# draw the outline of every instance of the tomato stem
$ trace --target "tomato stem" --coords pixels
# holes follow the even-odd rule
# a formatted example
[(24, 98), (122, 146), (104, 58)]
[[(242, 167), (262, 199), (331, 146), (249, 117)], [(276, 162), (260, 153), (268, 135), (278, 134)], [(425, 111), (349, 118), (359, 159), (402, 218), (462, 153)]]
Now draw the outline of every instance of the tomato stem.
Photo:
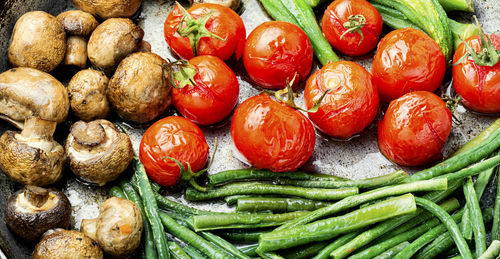
[(196, 67), (189, 63), (187, 60), (182, 59), (176, 61), (165, 64), (163, 68), (167, 71), (169, 80), (171, 84), (174, 88), (181, 89), (188, 85), (195, 86), (196, 84), (194, 80), (194, 76), (198, 73)]
[(362, 15), (351, 15), (348, 17), (348, 21), (343, 24), (344, 28), (347, 29), (341, 36), (340, 39), (341, 39), (348, 33), (359, 33), (361, 37), (360, 42), (359, 40), (358, 46), (362, 44), (363, 38), (363, 34), (361, 30), (366, 24), (366, 18)]
[(459, 125), (461, 124), (461, 121), (456, 117), (454, 113), (460, 102), (461, 102), (462, 98), (460, 95), (458, 97), (454, 98), (450, 96), (446, 95), (444, 95), (441, 97), (444, 102), (445, 102), (446, 106), (450, 111), (451, 112), (453, 121)]
[(193, 52), (193, 56), (199, 56), (199, 43), (200, 39), (204, 37), (208, 37), (225, 41), (227, 40), (209, 31), (205, 26), (209, 19), (214, 13), (210, 12), (198, 19), (193, 18), (177, 1), (176, 4), (183, 16), (181, 20), (177, 29), (177, 33), (183, 37), (189, 37), (191, 46)]

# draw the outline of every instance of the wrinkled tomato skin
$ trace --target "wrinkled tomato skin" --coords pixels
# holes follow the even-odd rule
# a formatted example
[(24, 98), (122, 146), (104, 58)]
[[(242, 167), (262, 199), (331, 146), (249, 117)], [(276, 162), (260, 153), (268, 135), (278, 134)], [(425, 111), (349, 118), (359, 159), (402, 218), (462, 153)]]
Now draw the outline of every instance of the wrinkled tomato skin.
[(308, 79), (304, 93), (305, 104), (308, 110), (317, 102), (324, 92), (330, 89), (322, 101), (318, 111), (314, 113), (308, 113), (308, 116), (317, 128), (324, 133), (335, 138), (343, 139), (347, 139), (360, 132), (372, 122), (378, 112), (379, 100), (377, 89), (369, 72), (359, 65), (353, 62), (347, 61), (338, 61), (326, 65), (315, 73)]
[(296, 170), (303, 165), (312, 155), (315, 143), (315, 132), (312, 124), (301, 112), (297, 111), (282, 103), (276, 101), (267, 94), (263, 93), (246, 100), (238, 106), (233, 115), (231, 127), (231, 136), (234, 144), (237, 149), (246, 159), (251, 165), (259, 169), (267, 169), (277, 172), (283, 172)]
[[(500, 113), (500, 62), (491, 67), (487, 66), (480, 66), (476, 64), (470, 56), (462, 62), (453, 66), (452, 70), (453, 76), (453, 82), (456, 92), (462, 96), (464, 105), (475, 111), (485, 113)], [(467, 53), (467, 49), (462, 42), (454, 53), (453, 63), (455, 64)], [(465, 41), (477, 52), (481, 49), (481, 44), (479, 36), (475, 35)], [(491, 34), (490, 39), (495, 49), (500, 50), (500, 34)]]
[[(352, 56), (357, 56), (366, 54), (372, 50), (376, 45), (382, 31), (383, 23), (380, 13), (366, 0), (335, 0), (326, 9), (322, 19), (322, 29), (323, 33), (332, 46), (344, 54)], [(363, 39), (361, 43), (361, 36), (358, 32), (345, 34), (341, 39), (342, 34), (347, 30), (344, 26), (345, 23), (351, 15), (362, 15), (366, 18), (366, 23), (361, 30), (363, 34)]]
[(419, 30), (410, 28), (405, 28), (392, 31), (381, 40), (378, 46), (373, 62), (371, 72), (375, 82), (379, 89), (379, 94), (382, 102), (388, 102), (412, 91), (427, 91), (434, 92), (439, 86), (444, 78), (446, 67), (444, 56), (440, 48), (437, 43), (423, 32)]
[[(199, 42), (199, 55), (212, 55), (217, 56), (223, 60), (228, 60), (234, 53), (237, 60), (241, 57), (245, 42), (246, 34), (245, 28), (241, 17), (229, 8), (217, 4), (205, 3), (194, 5), (187, 10), (196, 20), (211, 12), (212, 14), (205, 26), (210, 32), (226, 40), (221, 40), (208, 37), (201, 38)], [(171, 50), (180, 57), (184, 59), (189, 59), (193, 58), (193, 51), (190, 44), (190, 39), (187, 37), (183, 37), (176, 32), (183, 16), (176, 5), (167, 18), (164, 24), (164, 37)]]
[(409, 166), (415, 166), (426, 165), (443, 157), (441, 151), (449, 135), (452, 125), (452, 118), (451, 113), (442, 99), (430, 92), (424, 91), (417, 91), (406, 94), (399, 98), (391, 102), (383, 119), (378, 126), (378, 144), (381, 152), (390, 160), (400, 165)]
[(185, 118), (176, 116), (169, 116), (156, 122), (147, 129), (142, 138), (139, 150), (140, 159), (144, 166), (149, 177), (156, 182), (163, 186), (172, 186), (179, 182), (180, 170), (176, 163), (164, 157), (168, 156), (177, 159), (187, 168), (187, 162), (191, 165), (192, 171), (196, 172), (202, 169), (207, 163), (209, 147), (202, 132), (198, 126)]
[(232, 71), (222, 60), (215, 56), (199, 56), (189, 60), (189, 63), (196, 67), (197, 73), (194, 77), (195, 86), (187, 85), (181, 89), (174, 88), (172, 94), (173, 103), (176, 108), (183, 116), (199, 125), (210, 125), (219, 122), (229, 115), (234, 108), (238, 100), (239, 88), (239, 84), (235, 75)]
[(313, 58), (313, 50), (308, 37), (299, 27), (291, 23), (279, 21), (270, 21), (262, 24), (255, 28), (250, 34), (246, 42), (243, 55), (243, 62), (250, 79), (262, 87), (269, 89), (280, 89), (285, 87), (287, 79), (291, 81), (297, 72), (298, 76), (294, 82), (295, 85), (307, 77), (311, 69)]

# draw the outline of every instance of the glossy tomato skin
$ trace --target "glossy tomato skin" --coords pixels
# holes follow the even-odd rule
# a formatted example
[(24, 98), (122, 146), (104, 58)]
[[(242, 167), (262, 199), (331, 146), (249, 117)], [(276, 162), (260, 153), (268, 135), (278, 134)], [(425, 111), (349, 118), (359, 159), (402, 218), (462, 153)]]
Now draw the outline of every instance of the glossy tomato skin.
[(424, 91), (417, 91), (406, 94), (399, 98), (391, 102), (383, 119), (378, 126), (378, 142), (381, 152), (389, 159), (398, 164), (408, 166), (414, 166), (425, 165), (437, 160), (442, 157), (441, 151), (449, 135), (452, 125), (452, 118), (451, 113), (442, 99), (430, 92)]
[[(357, 56), (366, 54), (372, 50), (376, 45), (382, 30), (383, 24), (382, 18), (379, 12), (366, 0), (335, 0), (326, 8), (322, 21), (322, 29), (323, 33), (332, 46), (344, 54), (352, 56)], [(360, 29), (363, 34), (363, 39), (360, 45), (361, 35), (358, 33), (347, 33), (341, 38), (342, 34), (347, 30), (344, 26), (345, 23), (351, 15), (363, 15), (366, 20), (366, 24)]]
[[(187, 10), (196, 20), (211, 12), (212, 14), (205, 26), (210, 32), (226, 40), (222, 40), (206, 37), (201, 38), (199, 44), (199, 55), (212, 55), (217, 56), (223, 60), (227, 60), (234, 54), (238, 60), (241, 56), (245, 43), (246, 33), (245, 28), (241, 17), (229, 8), (221, 5), (208, 3), (194, 5)], [(176, 5), (168, 16), (164, 24), (164, 37), (171, 50), (180, 57), (185, 59), (189, 59), (193, 58), (193, 51), (191, 47), (189, 38), (180, 36), (177, 32), (177, 29), (183, 16)]]
[(202, 132), (198, 126), (185, 118), (176, 116), (169, 116), (156, 122), (147, 129), (142, 138), (139, 150), (140, 159), (144, 166), (149, 177), (156, 182), (163, 186), (173, 186), (179, 181), (180, 173), (180, 168), (171, 160), (164, 157), (166, 156), (172, 157), (178, 160), (187, 168), (187, 162), (191, 165), (192, 170), (196, 172), (202, 169), (207, 163), (209, 147)]
[(216, 123), (228, 116), (234, 108), (238, 100), (239, 88), (239, 84), (235, 75), (232, 71), (219, 57), (205, 55), (193, 58), (188, 62), (197, 68), (197, 73), (194, 77), (195, 86), (187, 85), (181, 89), (174, 88), (172, 94), (173, 103), (176, 108), (183, 116), (196, 123), (202, 125), (208, 125)]
[(428, 91), (433, 92), (438, 88), (442, 81), (445, 73), (446, 67), (444, 56), (440, 48), (436, 42), (422, 31), (410, 28), (405, 28), (392, 31), (381, 40), (378, 46), (373, 62), (371, 72), (378, 88), (381, 101), (388, 102), (401, 96), (406, 93), (413, 91)]
[(251, 165), (259, 169), (268, 169), (277, 172), (293, 171), (302, 166), (312, 155), (315, 143), (315, 133), (312, 123), (300, 112), (291, 108), (288, 106), (273, 99), (266, 93), (251, 97), (238, 106), (233, 115), (231, 127), (231, 136), (234, 144), (237, 149), (247, 160)]
[[(464, 105), (475, 111), (485, 113), (500, 113), (500, 62), (491, 67), (487, 66), (480, 66), (474, 63), (473, 59), (469, 56), (465, 61), (453, 66), (452, 70), (453, 76), (453, 82), (456, 92), (462, 96)], [(465, 41), (477, 52), (481, 49), (481, 44), (479, 36), (475, 35)], [(467, 49), (462, 42), (454, 53), (453, 63), (455, 63), (467, 53)], [(495, 49), (500, 50), (500, 34), (491, 34), (490, 39)]]
[(313, 50), (308, 37), (299, 27), (291, 23), (280, 21), (270, 21), (262, 24), (255, 28), (249, 35), (244, 49), (243, 58), (244, 65), (249, 76), (254, 82), (263, 87), (269, 89), (280, 89), (285, 87), (287, 79), (291, 81), (297, 72), (298, 76), (294, 82), (296, 84), (307, 77), (311, 69), (313, 58)]
[(373, 82), (372, 77), (369, 72), (359, 65), (353, 62), (347, 61), (338, 61), (326, 65), (315, 73), (308, 79), (304, 93), (305, 106), (310, 110), (328, 88), (330, 90), (323, 99), (318, 111), (314, 113), (308, 113), (308, 116), (318, 129), (324, 133), (335, 138), (343, 139), (347, 139), (360, 132), (372, 122), (378, 112), (379, 102), (377, 87)]

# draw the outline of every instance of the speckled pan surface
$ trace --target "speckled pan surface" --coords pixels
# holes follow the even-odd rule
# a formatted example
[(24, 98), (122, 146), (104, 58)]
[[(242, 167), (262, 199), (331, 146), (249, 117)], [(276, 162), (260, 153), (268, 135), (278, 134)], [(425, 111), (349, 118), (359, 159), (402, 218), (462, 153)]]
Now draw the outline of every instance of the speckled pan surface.
[[(316, 147), (312, 158), (305, 164), (305, 169), (355, 179), (371, 177), (391, 172), (400, 168), (389, 161), (378, 151), (376, 137), (376, 123), (374, 123), (359, 136), (349, 141), (336, 141), (317, 133)], [(0, 0), (0, 73), (8, 69), (7, 51), (10, 37), (15, 21), (25, 12), (35, 10), (43, 10), (55, 15), (65, 10), (74, 8), (71, 1), (59, 0)], [(94, 218), (98, 213), (98, 206), (106, 197), (107, 188), (98, 188), (86, 185), (78, 181), (67, 171), (63, 180), (55, 186), (61, 188), (68, 196), (73, 206), (72, 227), (78, 229), (82, 218)], [(143, 6), (135, 20), (145, 31), (144, 39), (151, 43), (153, 52), (167, 59), (174, 59), (163, 39), (163, 22), (173, 5), (173, 2), (160, 3), (164, 0), (144, 0)], [(219, 148), (209, 173), (214, 173), (221, 170), (247, 167), (237, 157), (232, 146), (229, 130), (229, 119), (219, 126), (210, 128), (202, 128), (210, 147), (214, 148), (214, 137), (218, 137)], [(444, 151), (445, 156), (451, 153), (490, 124), (497, 117), (490, 117), (474, 114), (460, 106), (455, 113), (461, 124), (455, 124)], [(487, 33), (500, 32), (500, 0), (473, 0), (478, 18)], [(17, 240), (8, 230), (4, 221), (0, 219), (0, 247), (9, 258), (30, 258), (33, 246)], [(248, 34), (261, 23), (270, 19), (256, 0), (243, 0), (239, 12), (244, 22)], [(240, 103), (247, 98), (261, 91), (248, 83), (241, 65), (234, 62), (229, 64), (237, 73), (240, 84)], [(22, 187), (5, 178), (4, 174), (0, 172), (0, 213), (2, 218), (7, 199), (13, 192)], [(135, 150), (147, 125), (129, 125), (112, 116), (111, 120), (122, 125), (132, 133), (132, 139)], [(57, 127), (56, 138), (61, 144), (67, 135), (68, 129), (74, 119), (70, 118), (67, 122)], [(354, 60), (370, 70), (373, 53)], [(58, 70), (53, 74), (65, 83), (75, 72)], [(228, 210), (222, 203), (214, 202), (208, 205), (193, 204), (216, 210)], [(15, 129), (1, 120), (0, 125), (0, 135), (6, 130)], [(458, 19), (470, 20), (470, 15), (456, 14)], [(184, 202), (179, 194), (173, 194), (177, 200)], [(402, 168), (411, 172), (416, 169)], [(349, 56), (342, 59), (352, 60)], [(170, 110), (166, 115), (173, 114)]]

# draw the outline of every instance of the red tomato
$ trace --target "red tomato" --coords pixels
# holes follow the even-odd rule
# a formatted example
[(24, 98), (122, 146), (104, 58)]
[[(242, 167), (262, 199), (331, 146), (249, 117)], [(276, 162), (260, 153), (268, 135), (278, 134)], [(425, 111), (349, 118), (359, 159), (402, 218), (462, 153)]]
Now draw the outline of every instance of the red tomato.
[[(382, 30), (383, 23), (382, 18), (377, 9), (365, 0), (334, 0), (325, 11), (322, 21), (322, 30), (326, 38), (330, 43), (334, 47), (344, 54), (352, 56), (357, 56), (365, 54), (371, 51), (376, 45)], [(361, 29), (356, 30), (357, 27)], [(352, 30), (346, 33), (350, 29)], [(362, 32), (360, 34), (358, 30)]]
[[(204, 26), (208, 31), (223, 39), (219, 39), (208, 37), (202, 37), (199, 41), (199, 55), (213, 55), (217, 56), (223, 60), (227, 60), (235, 53), (237, 60), (241, 57), (245, 42), (246, 34), (245, 28), (241, 17), (229, 8), (221, 5), (208, 3), (204, 3), (194, 5), (186, 11), (194, 18), (198, 20), (206, 14), (211, 13), (210, 17)], [(164, 25), (164, 34), (166, 42), (175, 53), (182, 58), (190, 60), (193, 56), (193, 50), (191, 46), (189, 38), (181, 36), (177, 31), (183, 16), (177, 5), (168, 16)], [(184, 21), (183, 26), (189, 21)]]
[(207, 161), (209, 148), (202, 132), (197, 125), (182, 117), (174, 116), (169, 116), (156, 122), (147, 129), (142, 138), (139, 150), (140, 159), (144, 166), (149, 177), (161, 185), (166, 186), (171, 186), (179, 182), (180, 170), (175, 162), (165, 157), (168, 156), (178, 160), (187, 168), (187, 163), (189, 163), (193, 172), (197, 172), (203, 168)]
[(405, 28), (392, 31), (381, 40), (378, 46), (373, 62), (371, 70), (375, 83), (378, 87), (381, 100), (385, 102), (395, 99), (408, 92), (421, 90), (433, 92), (438, 88), (442, 81), (446, 70), (446, 65), (443, 53), (437, 43), (425, 33), (419, 30), (410, 28)]
[[(500, 113), (500, 62), (493, 66), (481, 66), (476, 64), (470, 56), (466, 60), (454, 66), (452, 70), (453, 74), (453, 82), (456, 92), (462, 96), (464, 105), (475, 111), (486, 113)], [(478, 53), (481, 48), (481, 44), (479, 36), (475, 35), (465, 41)], [(462, 42), (455, 52), (453, 62), (455, 63), (467, 53), (467, 49)], [(495, 49), (500, 51), (500, 35), (496, 34), (491, 34), (490, 39)]]
[(261, 24), (251, 32), (248, 38), (244, 49), (243, 58), (244, 65), (250, 78), (256, 83), (264, 88), (273, 89), (280, 89), (285, 87), (287, 79), (291, 81), (297, 72), (298, 76), (294, 82), (296, 84), (307, 77), (311, 69), (313, 58), (313, 50), (308, 37), (299, 27), (291, 23), (279, 21), (272, 21)]
[(379, 124), (378, 129), (378, 142), (380, 150), (387, 158), (400, 165), (413, 166), (424, 165), (439, 159), (442, 157), (441, 151), (449, 135), (452, 125), (452, 115), (443, 100), (433, 93), (425, 91), (417, 91), (408, 93), (397, 99), (391, 102), (383, 119)]
[(315, 134), (313, 126), (309, 120), (300, 112), (291, 108), (287, 105), (274, 100), (267, 94), (264, 93), (248, 99), (238, 106), (233, 115), (231, 127), (231, 137), (236, 147), (243, 156), (247, 159), (250, 164), (259, 169), (268, 169), (278, 172), (295, 170), (302, 166), (309, 158), (312, 154), (315, 143)]
[(239, 84), (235, 75), (232, 71), (222, 60), (215, 56), (208, 56), (206, 55), (193, 58), (188, 62), (198, 70), (194, 78), (195, 86), (187, 85), (181, 89), (174, 88), (172, 94), (173, 103), (177, 110), (185, 117), (198, 124), (205, 125), (213, 124), (220, 121), (230, 114), (234, 108), (238, 100), (239, 88)]
[(328, 135), (336, 138), (347, 139), (355, 134), (360, 132), (370, 124), (377, 114), (379, 103), (379, 99), (377, 89), (369, 72), (359, 65), (353, 62), (347, 61), (340, 61), (327, 64), (316, 72), (308, 79), (304, 93), (305, 104), (308, 110), (317, 102), (327, 89), (330, 89), (323, 99), (318, 111), (314, 113), (308, 113), (309, 117), (319, 130)]

